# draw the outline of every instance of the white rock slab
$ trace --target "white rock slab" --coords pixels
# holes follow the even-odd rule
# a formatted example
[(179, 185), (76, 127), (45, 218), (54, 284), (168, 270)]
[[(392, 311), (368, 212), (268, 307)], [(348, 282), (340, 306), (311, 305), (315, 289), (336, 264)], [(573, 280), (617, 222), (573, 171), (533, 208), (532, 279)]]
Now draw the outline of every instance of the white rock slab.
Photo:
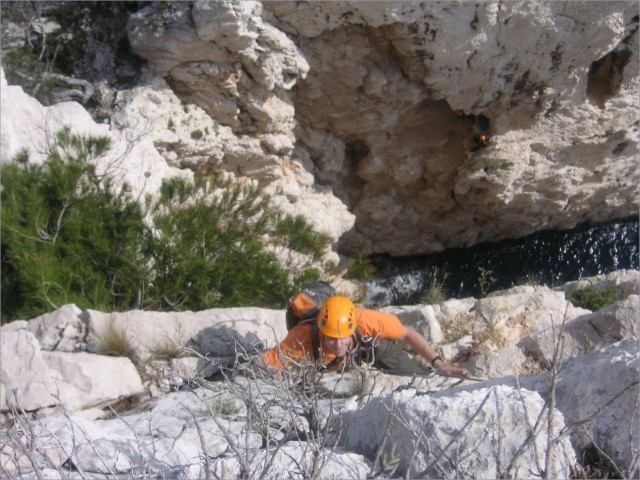
[(39, 316), (28, 321), (27, 329), (35, 335), (39, 342), (42, 349), (48, 351), (58, 351), (71, 352), (84, 349), (84, 338), (86, 334), (86, 327), (79, 317), (81, 311), (75, 304), (67, 304), (52, 312)]
[(132, 396), (144, 392), (140, 376), (130, 359), (125, 357), (111, 357), (81, 352), (77, 353), (57, 352), (42, 352), (43, 358), (48, 368), (51, 378), (56, 380), (56, 384), (70, 385), (71, 389), (67, 389), (61, 398), (66, 407), (72, 410), (78, 410), (103, 405), (121, 398)]
[[(539, 474), (544, 465), (544, 453), (548, 447), (546, 431), (538, 431), (532, 443), (525, 443), (538, 416), (544, 407), (544, 401), (537, 393), (503, 386), (497, 386), (456, 393), (447, 391), (427, 396), (397, 399), (392, 396), (374, 399), (361, 410), (343, 414), (342, 419), (347, 425), (340, 442), (347, 448), (373, 458), (381, 452), (386, 473), (421, 478), (465, 477), (484, 478), (499, 478), (511, 464), (510, 473), (516, 477), (529, 477)], [(566, 439), (556, 445), (554, 458), (547, 467), (552, 477), (568, 478), (576, 459), (570, 442)], [(556, 438), (564, 425), (562, 414), (556, 411), (550, 438)], [(523, 445), (522, 455), (518, 456), (517, 451)], [(392, 461), (398, 469), (391, 471)]]
[(18, 330), (13, 332), (3, 332), (0, 336), (0, 411), (6, 411), (13, 407), (19, 408), (29, 411), (51, 406), (58, 403), (52, 395), (59, 390), (50, 375), (49, 369), (44, 359), (38, 342), (34, 335), (24, 330)]
[(104, 336), (109, 330), (121, 333), (129, 342), (137, 358), (141, 360), (147, 359), (155, 352), (168, 346), (180, 346), (189, 345), (201, 352), (220, 357), (232, 357), (236, 354), (248, 353), (253, 354), (276, 345), (279, 339), (283, 339), (286, 333), (285, 311), (251, 307), (241, 308), (214, 309), (196, 312), (152, 312), (135, 310), (121, 313), (106, 313), (90, 310), (83, 312), (82, 317), (89, 330), (88, 351), (100, 352), (100, 336)]

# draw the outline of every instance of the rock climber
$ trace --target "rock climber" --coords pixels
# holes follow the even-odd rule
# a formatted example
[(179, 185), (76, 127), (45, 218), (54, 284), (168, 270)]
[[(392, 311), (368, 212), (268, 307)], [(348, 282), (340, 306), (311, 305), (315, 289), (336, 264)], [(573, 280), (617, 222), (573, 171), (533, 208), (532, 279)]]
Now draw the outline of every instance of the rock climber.
[(489, 135), (485, 133), (482, 133), (475, 137), (474, 138), (474, 145), (472, 149), (471, 148), (471, 152), (475, 152), (482, 148), (484, 148), (488, 146), (490, 141), (489, 139)]
[(446, 364), (422, 335), (412, 328), (402, 324), (399, 318), (395, 315), (374, 310), (357, 308), (349, 298), (336, 294), (324, 302), (315, 321), (303, 322), (292, 328), (284, 340), (277, 346), (264, 352), (261, 356), (261, 362), (265, 367), (278, 370), (294, 367), (305, 362), (312, 362), (330, 371), (337, 371), (353, 366), (353, 362), (366, 362), (388, 373), (400, 375), (428, 374), (431, 369), (411, 357), (395, 341), (406, 343), (432, 366), (436, 373), (447, 376), (465, 377), (469, 374), (466, 369)]

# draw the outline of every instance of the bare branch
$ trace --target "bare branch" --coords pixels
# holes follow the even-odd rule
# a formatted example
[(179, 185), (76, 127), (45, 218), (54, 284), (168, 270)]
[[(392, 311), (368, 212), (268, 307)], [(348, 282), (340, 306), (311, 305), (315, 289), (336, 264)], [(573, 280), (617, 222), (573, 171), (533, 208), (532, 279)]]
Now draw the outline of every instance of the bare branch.
[(429, 465), (419, 473), (414, 476), (417, 477), (423, 477), (427, 476), (427, 474), (440, 460), (457, 440), (461, 434), (475, 419), (477, 415), (481, 412), (483, 407), (494, 390), (490, 389), (476, 410), (467, 421), (457, 434), (453, 436), (449, 442)]

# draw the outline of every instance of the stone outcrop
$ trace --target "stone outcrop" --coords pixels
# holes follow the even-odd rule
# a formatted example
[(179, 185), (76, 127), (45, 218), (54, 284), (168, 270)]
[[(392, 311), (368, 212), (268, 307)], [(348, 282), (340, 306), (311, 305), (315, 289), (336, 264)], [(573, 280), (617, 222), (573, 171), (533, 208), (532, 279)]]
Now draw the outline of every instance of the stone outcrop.
[(113, 334), (120, 335), (131, 346), (131, 355), (139, 361), (146, 361), (159, 351), (176, 349), (185, 345), (200, 352), (214, 354), (218, 360), (229, 359), (231, 364), (240, 357), (248, 357), (277, 344), (277, 339), (286, 335), (285, 311), (256, 308), (228, 308), (207, 310), (196, 312), (160, 312), (132, 311), (120, 313), (106, 313), (90, 310), (81, 313), (80, 316), (90, 332), (87, 338), (88, 352), (100, 352), (103, 347), (105, 337)]
[(210, 116), (206, 110), (196, 104), (186, 104), (162, 79), (154, 78), (146, 84), (118, 94), (112, 118), (112, 127), (118, 131), (127, 132), (139, 132), (149, 138), (167, 163), (176, 168), (193, 170), (206, 175), (217, 173), (227, 180), (246, 181), (250, 179), (260, 183), (271, 196), (271, 204), (287, 214), (302, 215), (319, 231), (326, 233), (334, 243), (354, 225), (355, 217), (339, 199), (332, 194), (330, 188), (314, 185), (314, 175), (305, 169), (301, 162), (289, 159), (293, 151), (295, 140), (291, 132), (282, 132), (259, 134), (236, 134), (231, 127)]
[(0, 411), (17, 410), (33, 411), (62, 404), (68, 409), (80, 411), (94, 407), (100, 407), (119, 399), (141, 394), (143, 390), (141, 379), (132, 361), (125, 357), (109, 357), (81, 352), (77, 353), (42, 351), (36, 337), (26, 330), (2, 331), (0, 337), (1, 349)]
[[(599, 350), (595, 350), (559, 363), (553, 388), (556, 407), (562, 412), (572, 444), (578, 456), (582, 456), (594, 445), (608, 445), (608, 452), (618, 469), (617, 475), (631, 477), (639, 472), (638, 449), (640, 437), (640, 426), (636, 420), (640, 390), (640, 343), (637, 337), (630, 337)], [(522, 388), (537, 392), (544, 397), (548, 397), (552, 387), (549, 371), (538, 375), (520, 376), (509, 376), (489, 381), (485, 385), (502, 385)], [(473, 387), (464, 386), (461, 390), (474, 391)], [(594, 388), (593, 379), (597, 379), (598, 387)]]
[[(544, 461), (539, 452), (546, 452), (548, 448), (546, 432), (534, 431), (533, 425), (544, 409), (544, 400), (537, 393), (503, 386), (497, 386), (460, 393), (447, 391), (424, 397), (403, 398), (399, 395), (375, 399), (358, 411), (340, 418), (346, 425), (342, 439), (345, 448), (361, 453), (370, 458), (381, 455), (381, 471), (409, 478), (443, 478), (454, 477), (499, 478), (509, 474), (516, 478), (532, 475), (531, 467)], [(569, 441), (567, 438), (556, 444), (552, 462), (544, 467), (554, 478), (568, 478), (577, 459)], [(551, 436), (555, 438), (564, 426), (562, 414), (555, 412)], [(524, 447), (519, 456), (514, 455), (520, 446)], [(533, 429), (534, 438), (528, 441)], [(523, 418), (528, 418), (530, 423), (523, 422)]]
[[(65, 466), (87, 474), (136, 475), (143, 471), (170, 478), (200, 478), (210, 472), (224, 478), (250, 476), (310, 478), (361, 478), (372, 474), (429, 478), (458, 475), (468, 477), (533, 476), (548, 470), (554, 478), (569, 478), (595, 448), (618, 476), (634, 478), (638, 472), (640, 432), (637, 421), (640, 390), (639, 287), (640, 272), (628, 270), (582, 280), (597, 289), (616, 284), (628, 296), (595, 312), (572, 306), (562, 292), (574, 288), (570, 284), (556, 288), (523, 286), (492, 294), (491, 298), (452, 300), (436, 305), (389, 307), (406, 324), (420, 330), (450, 360), (465, 364), (473, 375), (466, 380), (432, 375), (417, 378), (389, 375), (373, 369), (278, 379), (254, 375), (225, 378), (224, 374), (286, 335), (284, 311), (255, 308), (216, 309), (199, 312), (99, 312), (68, 305), (35, 319), (11, 323), (0, 328), (0, 410), (6, 426), (0, 427), (0, 466), (7, 475), (32, 472), (35, 464), (46, 476)], [(109, 337), (129, 345), (128, 357), (103, 355)]]
[[(535, 2), (484, 3), (384, 2), (266, 2), (200, 1), (193, 4), (150, 5), (131, 17), (128, 28), (132, 48), (149, 62), (151, 76), (165, 78), (179, 97), (202, 108), (215, 124), (230, 128), (240, 148), (214, 156), (195, 155), (186, 161), (255, 178), (267, 185), (286, 175), (289, 195), (283, 206), (305, 200), (299, 191), (335, 195), (355, 218), (354, 228), (338, 213), (342, 234), (338, 247), (349, 254), (372, 253), (408, 254), (430, 252), (504, 238), (516, 238), (541, 229), (574, 227), (579, 222), (615, 219), (636, 214), (638, 206), (638, 39), (638, 5), (634, 2), (554, 2), (542, 5)], [(166, 157), (174, 156), (188, 140), (164, 146)], [(316, 215), (331, 217), (332, 211), (319, 205)]]
[(178, 175), (192, 177), (192, 172), (170, 167), (143, 131), (119, 131), (111, 129), (109, 125), (96, 123), (82, 106), (75, 102), (65, 102), (46, 107), (28, 95), (18, 86), (8, 85), (2, 73), (0, 93), (0, 107), (3, 113), (0, 136), (0, 157), (4, 163), (13, 160), (18, 154), (25, 153), (29, 161), (36, 164), (42, 163), (53, 145), (54, 135), (64, 127), (68, 125), (72, 134), (83, 136), (106, 137), (110, 140), (111, 146), (108, 152), (96, 160), (97, 173), (108, 173), (119, 184), (127, 183), (131, 188), (131, 193), (134, 198), (139, 198), (147, 194), (156, 194), (163, 179)]

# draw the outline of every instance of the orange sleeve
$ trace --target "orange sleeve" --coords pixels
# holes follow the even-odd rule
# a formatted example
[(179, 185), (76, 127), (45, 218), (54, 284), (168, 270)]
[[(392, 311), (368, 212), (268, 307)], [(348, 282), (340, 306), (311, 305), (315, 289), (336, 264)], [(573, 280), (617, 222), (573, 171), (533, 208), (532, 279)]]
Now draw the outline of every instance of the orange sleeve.
[(360, 328), (361, 335), (376, 338), (376, 337), (391, 340), (402, 340), (405, 336), (405, 328), (398, 317), (394, 314), (386, 313), (374, 310), (362, 309), (357, 309), (358, 320), (358, 324)]
[(296, 326), (290, 330), (284, 340), (277, 346), (266, 351), (261, 354), (261, 358), (264, 364), (273, 368), (281, 370), (293, 362), (299, 362), (306, 358), (309, 361), (313, 361), (313, 349), (311, 337), (311, 324), (303, 324)]

